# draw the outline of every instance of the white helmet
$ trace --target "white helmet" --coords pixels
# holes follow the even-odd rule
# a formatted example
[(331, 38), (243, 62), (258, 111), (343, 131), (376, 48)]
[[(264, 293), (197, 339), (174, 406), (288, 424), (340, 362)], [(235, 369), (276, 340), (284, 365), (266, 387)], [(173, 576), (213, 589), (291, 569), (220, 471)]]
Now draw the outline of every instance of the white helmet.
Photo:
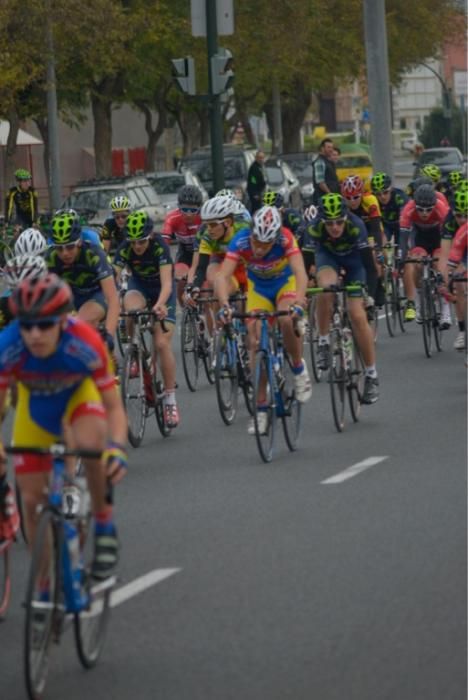
[(206, 201), (203, 205), (200, 214), (202, 221), (211, 221), (224, 219), (228, 216), (235, 216), (236, 210), (235, 199), (230, 195), (223, 195), (221, 196), (216, 196)]
[(215, 194), (216, 197), (223, 196), (234, 196), (235, 198), (235, 194), (233, 190), (228, 188), (224, 188), (220, 190)]
[(276, 207), (269, 206), (265, 206), (255, 212), (253, 219), (253, 227), (252, 234), (259, 242), (266, 243), (272, 243), (278, 238), (281, 232), (282, 221), (280, 213)]
[(47, 273), (47, 266), (45, 260), (39, 256), (31, 255), (18, 255), (8, 260), (4, 268), (7, 283), (11, 288), (15, 288), (19, 283), (28, 278), (35, 278)]
[(41, 255), (47, 248), (47, 242), (41, 232), (33, 228), (27, 228), (19, 236), (14, 245), (14, 249), (15, 255), (30, 255), (28, 256)]
[(317, 207), (315, 205), (311, 205), (307, 207), (306, 207), (303, 212), (303, 217), (305, 221), (309, 223), (314, 219), (316, 218), (318, 211)]

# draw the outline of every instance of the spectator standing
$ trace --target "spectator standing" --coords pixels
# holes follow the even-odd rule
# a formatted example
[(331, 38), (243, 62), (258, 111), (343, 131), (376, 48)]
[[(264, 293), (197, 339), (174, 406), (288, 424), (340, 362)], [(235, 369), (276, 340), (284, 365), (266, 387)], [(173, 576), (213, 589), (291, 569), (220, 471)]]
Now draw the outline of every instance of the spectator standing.
[(16, 185), (10, 188), (5, 201), (5, 223), (18, 226), (18, 231), (32, 227), (37, 225), (38, 215), (38, 199), (36, 190), (32, 186), (32, 177), (29, 171), (24, 169), (19, 169), (15, 171)]
[(312, 164), (313, 168), (314, 200), (314, 204), (318, 205), (322, 196), (327, 193), (340, 193), (340, 187), (338, 178), (336, 173), (335, 156), (335, 149), (331, 138), (324, 138), (320, 144), (319, 154)]

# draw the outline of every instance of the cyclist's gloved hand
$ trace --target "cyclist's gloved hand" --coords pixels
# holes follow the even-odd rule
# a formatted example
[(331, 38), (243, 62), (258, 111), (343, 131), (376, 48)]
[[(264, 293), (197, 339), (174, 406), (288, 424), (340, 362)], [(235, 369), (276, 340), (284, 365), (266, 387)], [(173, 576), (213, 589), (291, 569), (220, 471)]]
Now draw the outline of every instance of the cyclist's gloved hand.
[(304, 315), (304, 310), (302, 306), (298, 304), (294, 304), (290, 306), (290, 312), (293, 317), (302, 318)]
[(112, 334), (106, 329), (103, 332), (103, 338), (108, 348), (111, 353), (114, 351), (115, 345), (114, 339)]
[(224, 305), (217, 313), (217, 319), (223, 324), (227, 324), (231, 322), (232, 318), (232, 311), (230, 307), (226, 305)]
[(128, 457), (126, 447), (119, 443), (111, 441), (109, 442), (107, 447), (103, 454), (103, 458), (106, 470), (106, 474), (108, 479), (112, 484), (116, 484), (124, 478), (128, 468)]
[(200, 289), (198, 287), (191, 285), (186, 285), (184, 292), (183, 298), (185, 303), (191, 306), (196, 306), (196, 301), (200, 293)]

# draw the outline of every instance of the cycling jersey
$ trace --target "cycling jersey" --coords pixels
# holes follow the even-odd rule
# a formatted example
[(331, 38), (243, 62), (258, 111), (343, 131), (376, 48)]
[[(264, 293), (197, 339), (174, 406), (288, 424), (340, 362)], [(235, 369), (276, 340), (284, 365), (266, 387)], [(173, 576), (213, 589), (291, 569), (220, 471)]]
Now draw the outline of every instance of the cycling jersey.
[(357, 216), (349, 212), (345, 222), (343, 234), (338, 238), (333, 239), (329, 235), (322, 219), (318, 217), (308, 226), (304, 237), (303, 252), (312, 253), (318, 250), (324, 249), (333, 255), (340, 256), (348, 255), (356, 250), (360, 250), (369, 247), (368, 236), (367, 230), (362, 220)]
[(87, 242), (95, 246), (98, 246), (102, 248), (102, 242), (98, 232), (91, 228), (86, 228), (82, 227), (81, 232), (81, 236), (82, 240)]
[(221, 238), (216, 240), (211, 238), (206, 228), (199, 233), (198, 248), (200, 255), (210, 255), (210, 262), (221, 262), (225, 255), (230, 242), (240, 231), (247, 230), (250, 234), (250, 229), (242, 222), (234, 222), (234, 223), (230, 231)]
[(300, 211), (296, 209), (292, 208), (286, 208), (282, 213), (282, 220), (283, 226), (287, 227), (297, 238), (298, 236), (298, 230), (302, 222), (302, 216)]
[(251, 233), (249, 229), (243, 229), (230, 241), (225, 257), (238, 263), (243, 262), (247, 270), (248, 279), (271, 280), (282, 280), (286, 281), (292, 272), (289, 263), (289, 258), (300, 253), (295, 237), (289, 229), (282, 227), (280, 236), (275, 242), (270, 251), (263, 257), (255, 257), (251, 244)]
[(452, 210), (450, 210), (447, 215), (444, 221), (441, 236), (442, 240), (452, 240), (454, 237), (459, 227), (458, 223)]
[(193, 217), (193, 222), (188, 223), (183, 213), (178, 209), (168, 213), (163, 223), (162, 234), (164, 239), (168, 244), (173, 238), (181, 246), (193, 252), (196, 235), (201, 222), (200, 214)]
[(66, 266), (60, 259), (56, 249), (52, 248), (47, 251), (45, 255), (45, 260), (50, 271), (55, 273), (69, 284), (74, 294), (84, 295), (88, 295), (101, 290), (100, 281), (113, 276), (113, 270), (102, 248), (90, 244), (86, 242), (82, 242), (77, 257), (71, 265)]
[(355, 208), (349, 208), (353, 215), (357, 216), (363, 220), (366, 226), (369, 236), (375, 239), (376, 243), (380, 246), (382, 245), (382, 233), (383, 229), (381, 213), (379, 203), (375, 195), (366, 192), (362, 195), (359, 207)]
[(133, 275), (140, 280), (153, 286), (160, 286), (160, 268), (167, 265), (172, 265), (172, 261), (170, 251), (168, 245), (163, 239), (161, 235), (157, 234), (149, 240), (147, 249), (140, 255), (136, 254), (129, 241), (126, 241), (120, 245), (115, 254), (114, 263), (118, 268), (128, 267)]
[(36, 190), (31, 187), (25, 191), (22, 190), (17, 186), (10, 188), (6, 197), (5, 204), (5, 224), (19, 224), (23, 229), (31, 227), (37, 221), (38, 215), (38, 199)]
[(467, 262), (467, 250), (468, 228), (468, 222), (465, 222), (456, 232), (450, 252), (448, 261), (448, 265), (455, 267), (462, 263), (466, 266)]
[(427, 218), (423, 219), (417, 209), (414, 200), (408, 201), (401, 212), (400, 219), (400, 229), (410, 229), (413, 227), (423, 230), (438, 227), (440, 230), (447, 214), (449, 210), (448, 204), (437, 197), (435, 206)]
[(393, 237), (398, 243), (399, 225), (400, 213), (405, 204), (408, 202), (408, 196), (400, 189), (392, 187), (391, 191), (390, 198), (387, 204), (383, 204), (379, 200), (384, 229), (389, 239)]
[(120, 228), (117, 224), (116, 220), (111, 216), (106, 219), (101, 229), (100, 233), (102, 241), (110, 241), (117, 248), (125, 239), (126, 235), (125, 228)]

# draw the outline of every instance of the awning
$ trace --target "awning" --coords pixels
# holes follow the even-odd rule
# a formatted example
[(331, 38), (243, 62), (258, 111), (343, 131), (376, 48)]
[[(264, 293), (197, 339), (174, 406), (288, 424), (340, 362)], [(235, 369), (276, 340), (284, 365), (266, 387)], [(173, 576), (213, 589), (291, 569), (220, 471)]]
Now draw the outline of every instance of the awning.
[[(43, 141), (39, 139), (27, 132), (19, 128), (17, 139), (17, 146), (34, 145), (42, 145)], [(5, 121), (0, 121), (0, 146), (6, 146), (10, 126), (9, 122)]]

